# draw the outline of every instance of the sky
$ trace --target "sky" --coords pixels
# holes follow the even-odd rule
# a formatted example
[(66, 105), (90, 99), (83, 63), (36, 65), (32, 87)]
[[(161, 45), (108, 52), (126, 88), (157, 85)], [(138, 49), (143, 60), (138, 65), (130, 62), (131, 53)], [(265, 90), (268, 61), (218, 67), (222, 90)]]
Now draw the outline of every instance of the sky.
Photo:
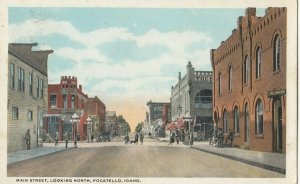
[[(187, 62), (191, 61), (196, 71), (211, 71), (210, 56), (210, 50), (218, 47), (222, 41), (227, 39), (231, 34), (232, 30), (236, 29), (238, 16), (244, 16), (245, 9), (203, 9), (148, 8), (63, 8), (9, 7), (9, 43), (31, 43), (36, 41), (39, 45), (33, 50), (54, 50), (53, 54), (49, 55), (48, 62), (48, 84), (60, 83), (60, 76), (76, 76), (79, 84), (83, 85), (83, 91), (90, 97), (98, 96), (105, 104), (107, 110), (116, 111), (118, 115), (123, 115), (133, 130), (138, 122), (144, 121), (147, 109), (146, 103), (151, 100), (157, 102), (170, 102), (171, 86), (178, 82), (178, 71), (185, 75)], [(264, 16), (264, 9), (257, 9), (257, 16)]]

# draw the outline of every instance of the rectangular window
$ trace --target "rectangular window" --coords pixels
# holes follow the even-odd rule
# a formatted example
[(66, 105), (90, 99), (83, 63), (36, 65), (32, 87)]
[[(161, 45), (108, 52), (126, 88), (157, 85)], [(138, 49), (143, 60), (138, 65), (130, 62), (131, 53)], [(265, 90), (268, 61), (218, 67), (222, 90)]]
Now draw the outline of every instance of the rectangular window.
[(18, 108), (16, 107), (12, 107), (12, 113), (13, 119), (18, 119), (18, 113), (19, 115), (18, 111)]
[(33, 119), (33, 112), (29, 110), (27, 116), (27, 120), (32, 121)]
[(63, 94), (63, 108), (67, 108), (67, 95), (65, 94)]
[(43, 91), (44, 93), (43, 88), (44, 84), (43, 86), (43, 81), (44, 80), (40, 79), (40, 86), (39, 84), (40, 90), (40, 98), (43, 98)]
[(57, 106), (56, 95), (50, 95), (50, 107), (52, 108), (56, 108)]
[(18, 76), (19, 90), (20, 91), (24, 92), (24, 83), (25, 85), (24, 80), (25, 76), (24, 75), (24, 70), (20, 68), (18, 70)]
[(40, 96), (40, 94), (39, 87), (40, 89), (39, 84), (40, 86), (39, 80), (41, 79), (37, 78), (37, 89), (36, 87), (37, 91), (37, 98), (41, 97)]
[(33, 82), (32, 73), (29, 73), (29, 95), (32, 96), (33, 94)]
[(10, 87), (13, 88), (15, 87), (15, 69), (14, 64), (11, 63), (10, 66)]

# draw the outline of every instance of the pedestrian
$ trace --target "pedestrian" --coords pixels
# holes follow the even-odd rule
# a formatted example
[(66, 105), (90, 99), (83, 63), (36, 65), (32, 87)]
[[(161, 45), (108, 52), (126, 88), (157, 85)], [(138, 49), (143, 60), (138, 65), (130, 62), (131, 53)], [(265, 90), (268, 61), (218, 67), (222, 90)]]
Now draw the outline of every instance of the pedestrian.
[(135, 135), (135, 144), (138, 144), (138, 140), (139, 136), (137, 132)]
[(179, 144), (179, 132), (177, 128), (176, 133), (176, 140), (178, 146)]
[(170, 136), (169, 144), (167, 145), (172, 145), (172, 144), (174, 141), (174, 136), (173, 132)]
[(224, 136), (223, 133), (222, 128), (219, 128), (218, 135), (218, 145), (219, 147), (223, 147)]
[(25, 141), (27, 146), (27, 150), (30, 150), (31, 138), (30, 134), (30, 130), (29, 128), (25, 134)]
[(66, 131), (64, 135), (65, 143), (65, 148), (69, 147), (68, 146), (68, 137), (69, 139), (68, 135), (68, 131)]
[(232, 148), (233, 145), (234, 135), (231, 129), (229, 129), (229, 133), (228, 138), (230, 141), (230, 145)]
[(126, 145), (127, 144), (129, 143), (129, 138), (128, 134), (127, 134), (124, 139)]
[(143, 145), (143, 141), (144, 137), (143, 133), (141, 133), (140, 138), (140, 144)]
[(55, 146), (59, 145), (58, 144), (59, 136), (58, 132), (56, 132), (55, 139)]

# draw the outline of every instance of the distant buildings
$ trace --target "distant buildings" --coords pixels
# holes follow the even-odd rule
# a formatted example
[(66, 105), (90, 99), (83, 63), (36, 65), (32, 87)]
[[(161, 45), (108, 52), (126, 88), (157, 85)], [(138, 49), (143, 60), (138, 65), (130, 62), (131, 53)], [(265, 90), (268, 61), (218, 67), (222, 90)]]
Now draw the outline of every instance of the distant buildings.
[(256, 17), (256, 8), (247, 8), (245, 12), (245, 16), (239, 17), (237, 23), (237, 28), (232, 31), (232, 35), (217, 48), (211, 51), (211, 62), (213, 69), (214, 78), (213, 85), (213, 113), (215, 123), (224, 129), (225, 138), (228, 134), (230, 129), (235, 133), (234, 145), (246, 149), (274, 152), (286, 152), (286, 49), (287, 31), (286, 27), (287, 15), (287, 8), (266, 8), (264, 17)]
[(94, 125), (93, 129), (96, 131), (101, 132), (105, 130), (105, 119), (106, 107), (104, 103), (96, 96), (93, 98), (88, 98), (88, 102), (86, 108), (85, 108), (87, 113), (89, 117), (93, 119)]
[(106, 130), (108, 133), (109, 131), (112, 136), (119, 135), (120, 132), (119, 131), (120, 128), (119, 127), (118, 118), (116, 112), (117, 111), (106, 111), (105, 122)]
[(37, 46), (37, 43), (21, 44), (23, 43), (10, 43), (8, 47), (8, 99), (7, 110), (8, 114), (7, 137), (8, 145), (7, 150), (9, 152), (26, 149), (25, 139), (24, 138), (25, 133), (29, 128), (31, 136), (31, 147), (36, 147), (38, 144), (38, 137), (41, 133), (43, 120), (43, 114), (47, 114), (48, 104), (48, 82), (47, 63), (49, 54), (53, 53), (53, 50), (37, 51), (32, 51), (32, 47)]
[(169, 111), (170, 107), (170, 103), (166, 102), (153, 102), (150, 100), (151, 101), (147, 102), (148, 109), (148, 113), (146, 113), (147, 119), (146, 123), (144, 124), (145, 128), (144, 129), (148, 132), (146, 133), (150, 133), (153, 135), (160, 136), (164, 136), (164, 127), (166, 123), (166, 122), (170, 120)]
[[(195, 130), (202, 128), (200, 127), (208, 126), (208, 124), (213, 125), (212, 114), (212, 71), (195, 71), (190, 61), (189, 61), (186, 67), (186, 74), (182, 78), (179, 71), (178, 82), (175, 86), (172, 86), (171, 95), (171, 118), (174, 122), (178, 121), (183, 121), (183, 117), (188, 114), (194, 119)], [(185, 129), (189, 129), (187, 122), (185, 125)]]

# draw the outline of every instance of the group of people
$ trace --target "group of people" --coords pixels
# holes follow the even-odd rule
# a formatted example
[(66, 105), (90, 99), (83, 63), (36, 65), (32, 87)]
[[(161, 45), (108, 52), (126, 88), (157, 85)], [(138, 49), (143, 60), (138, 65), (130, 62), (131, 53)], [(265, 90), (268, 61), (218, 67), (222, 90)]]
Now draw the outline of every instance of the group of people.
[[(223, 147), (224, 145), (224, 136), (222, 128), (215, 127), (213, 133), (212, 137), (209, 140), (209, 144), (214, 146)], [(230, 142), (230, 146), (232, 147), (233, 145), (234, 135), (230, 128), (229, 131), (229, 133), (226, 140), (226, 143), (228, 139)]]
[(144, 135), (143, 133), (140, 133), (140, 135), (137, 133), (136, 133), (133, 140), (130, 140), (129, 135), (127, 134), (124, 139), (125, 143), (126, 144), (131, 143), (129, 144), (135, 143), (133, 144), (138, 144), (140, 138), (140, 144), (143, 145)]

